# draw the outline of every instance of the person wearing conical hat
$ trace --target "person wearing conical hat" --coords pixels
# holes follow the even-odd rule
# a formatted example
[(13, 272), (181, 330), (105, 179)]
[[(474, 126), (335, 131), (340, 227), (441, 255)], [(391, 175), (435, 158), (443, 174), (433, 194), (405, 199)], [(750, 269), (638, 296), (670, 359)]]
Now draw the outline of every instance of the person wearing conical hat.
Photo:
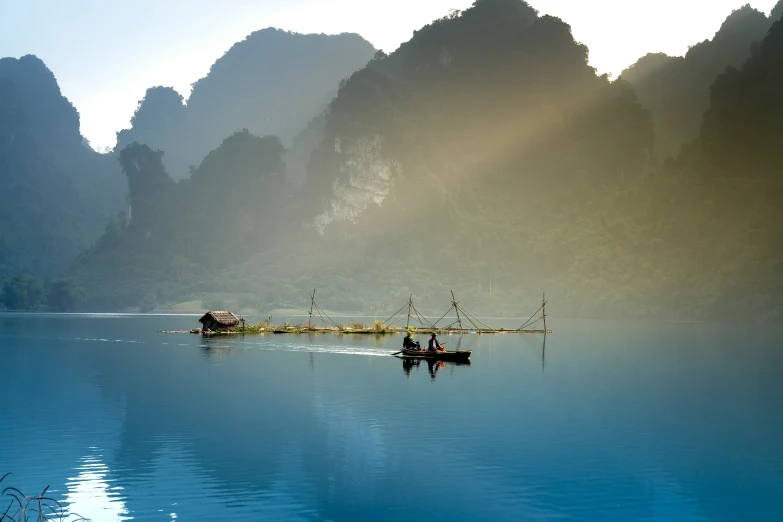
[(418, 350), (420, 349), (420, 343), (413, 341), (412, 335), (410, 331), (408, 331), (406, 336), (403, 342), (403, 349)]

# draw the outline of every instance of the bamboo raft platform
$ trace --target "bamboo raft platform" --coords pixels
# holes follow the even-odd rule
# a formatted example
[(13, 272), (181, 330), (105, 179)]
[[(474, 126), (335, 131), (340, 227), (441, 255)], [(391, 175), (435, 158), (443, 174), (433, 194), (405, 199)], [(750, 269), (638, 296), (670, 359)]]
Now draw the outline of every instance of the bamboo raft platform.
[[(353, 322), (353, 326), (341, 325), (332, 320), (315, 302), (315, 289), (310, 295), (311, 303), (306, 324), (291, 325), (287, 323), (280, 325), (274, 325), (267, 321), (256, 325), (246, 325), (244, 319), (240, 319), (242, 325), (214, 331), (204, 331), (200, 328), (187, 330), (159, 330), (158, 333), (189, 333), (207, 336), (224, 335), (304, 334), (391, 335), (405, 333), (409, 331), (419, 334), (443, 334), (447, 335), (480, 334), (551, 334), (552, 330), (546, 327), (546, 307), (547, 301), (544, 293), (540, 308), (519, 328), (492, 328), (462, 307), (451, 291), (451, 306), (434, 324), (428, 320), (415, 308), (411, 294), (407, 303), (384, 322), (375, 321), (371, 326)], [(450, 312), (455, 312), (457, 320), (448, 325), (437, 326)], [(407, 307), (407, 320), (404, 326), (395, 326), (394, 323), (405, 318), (402, 314)], [(543, 321), (542, 328), (533, 328), (539, 321)], [(414, 327), (413, 322), (419, 323)]]
[[(158, 333), (179, 334), (186, 333), (208, 335), (252, 335), (275, 334), (339, 334), (362, 335), (390, 335), (406, 333), (408, 330), (404, 327), (387, 327), (381, 331), (370, 328), (365, 329), (316, 327), (301, 326), (297, 325), (288, 327), (278, 326), (258, 329), (252, 328), (244, 329), (240, 327), (234, 330), (220, 331), (205, 333), (201, 329), (185, 330), (158, 330)], [(553, 330), (533, 329), (507, 329), (503, 328), (495, 329), (444, 328), (443, 328), (415, 328), (415, 334), (428, 334), (435, 333), (441, 335), (482, 334), (551, 334)]]

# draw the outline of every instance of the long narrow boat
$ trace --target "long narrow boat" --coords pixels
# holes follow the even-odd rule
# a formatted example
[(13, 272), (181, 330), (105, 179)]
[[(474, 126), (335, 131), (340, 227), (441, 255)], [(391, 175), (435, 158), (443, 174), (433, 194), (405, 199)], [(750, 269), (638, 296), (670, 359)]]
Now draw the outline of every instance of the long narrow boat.
[(399, 357), (412, 358), (416, 358), (433, 359), (451, 361), (464, 361), (469, 359), (472, 353), (470, 350), (462, 351), (439, 351), (415, 350), (403, 349)]

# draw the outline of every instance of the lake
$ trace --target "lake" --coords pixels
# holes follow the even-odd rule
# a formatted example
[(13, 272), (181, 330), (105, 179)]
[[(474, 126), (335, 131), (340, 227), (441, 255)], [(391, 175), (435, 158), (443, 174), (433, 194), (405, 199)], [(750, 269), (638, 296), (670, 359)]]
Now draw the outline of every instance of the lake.
[(73, 512), (97, 521), (231, 520), (364, 521), (783, 521), (783, 330), (773, 326), (569, 321), (552, 319), (545, 346), (541, 335), (486, 335), (440, 336), (449, 346), (473, 350), (472, 365), (407, 365), (388, 354), (399, 349), (403, 336), (280, 335), (203, 338), (197, 335), (156, 333), (160, 330), (197, 327), (196, 317), (168, 316), (0, 314), (0, 474), (14, 472), (1, 483), (35, 495), (46, 487)]

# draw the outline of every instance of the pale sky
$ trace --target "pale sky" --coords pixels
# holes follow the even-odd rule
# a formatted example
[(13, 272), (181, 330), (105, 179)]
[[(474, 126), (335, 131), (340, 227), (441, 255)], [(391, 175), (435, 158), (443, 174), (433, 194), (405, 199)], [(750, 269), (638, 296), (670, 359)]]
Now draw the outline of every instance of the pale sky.
[[(271, 26), (303, 33), (326, 33), (355, 32), (388, 53), (410, 38), (414, 30), (454, 9), (466, 9), (474, 0), (0, 0), (0, 56), (38, 55), (54, 73), (63, 92), (80, 112), (82, 132), (96, 149), (114, 145), (117, 131), (128, 126), (131, 115), (148, 87), (159, 85), (172, 86), (187, 98), (191, 84), (206, 74), (211, 64), (233, 44), (255, 30)], [(617, 74), (649, 51), (682, 56), (690, 45), (712, 37), (728, 14), (749, 0), (529, 0), (539, 12), (560, 17), (572, 26), (575, 38), (589, 46), (591, 64), (601, 72)], [(752, 0), (751, 5), (768, 14), (777, 0)]]

